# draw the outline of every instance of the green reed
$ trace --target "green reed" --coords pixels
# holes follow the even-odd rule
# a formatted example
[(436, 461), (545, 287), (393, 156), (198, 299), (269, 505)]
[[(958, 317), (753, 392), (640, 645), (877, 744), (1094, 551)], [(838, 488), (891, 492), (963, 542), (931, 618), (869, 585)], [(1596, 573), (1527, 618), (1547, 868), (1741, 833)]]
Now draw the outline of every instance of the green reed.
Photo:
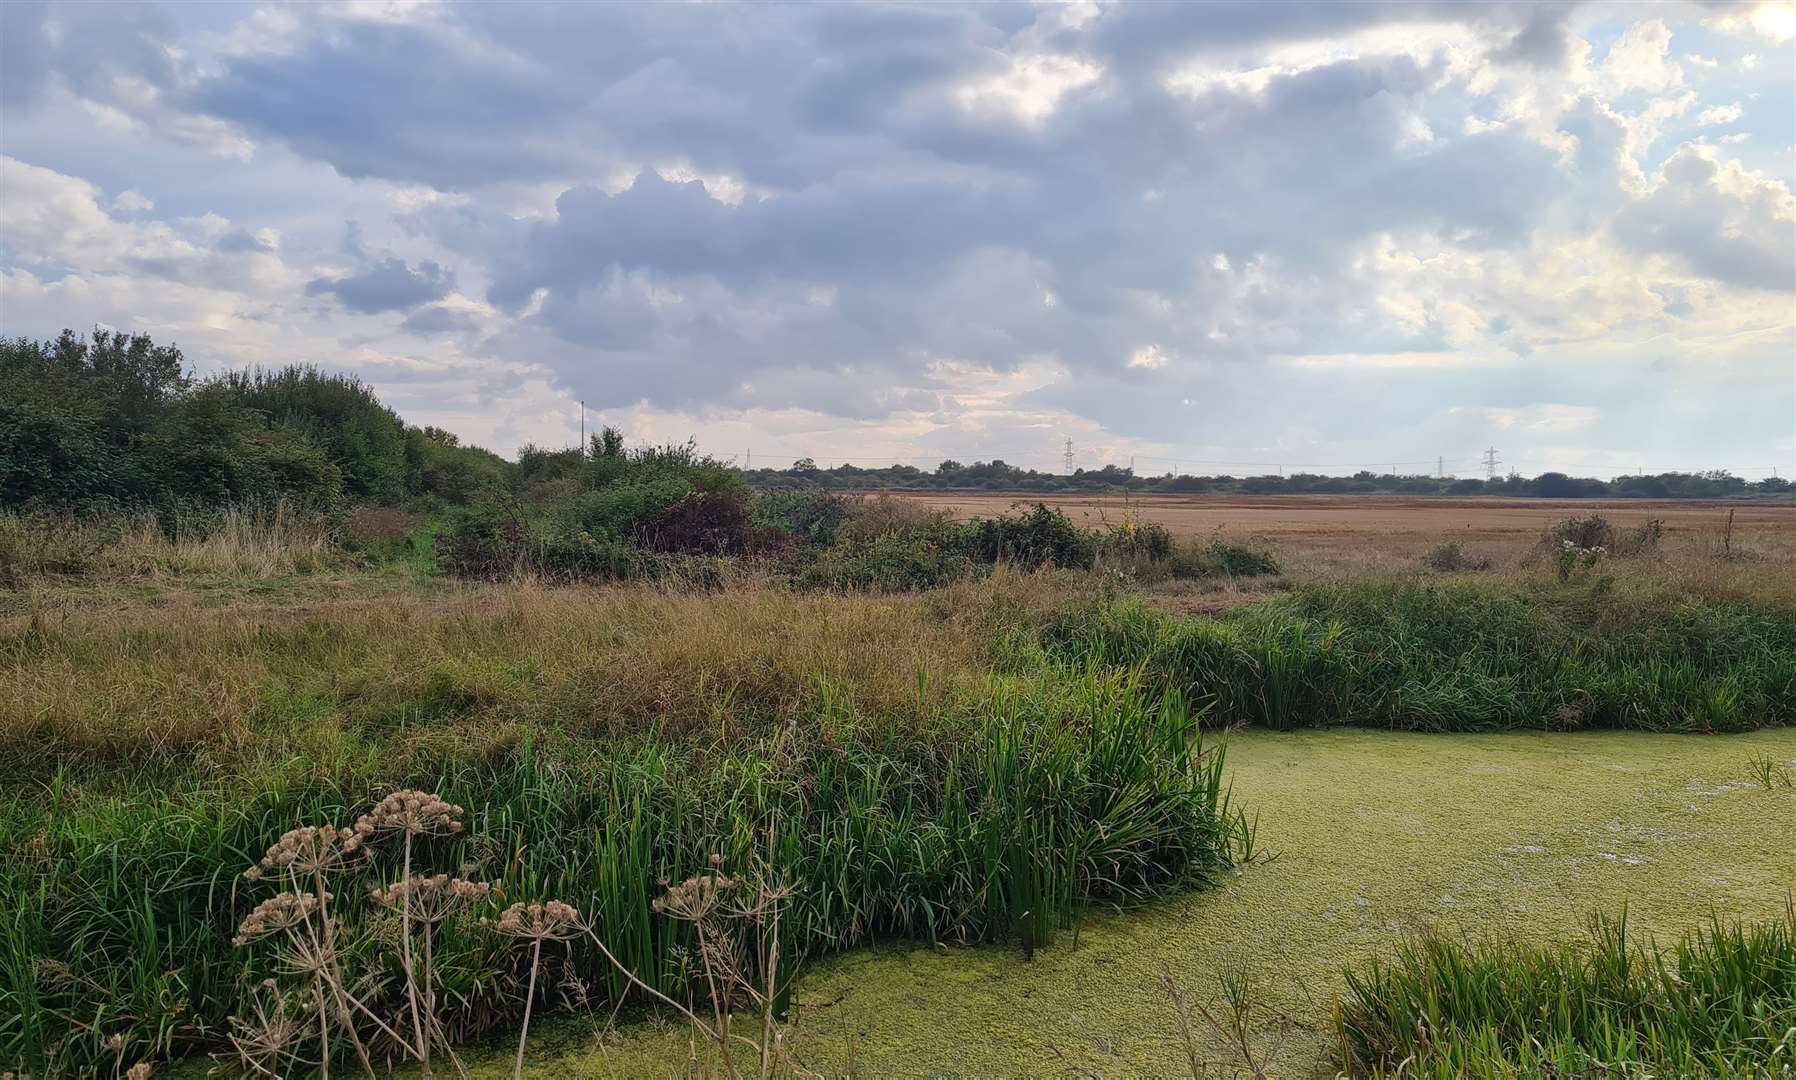
[[(1233, 829), (1222, 780), (1222, 748), (1206, 746), (1194, 715), (1176, 694), (1151, 694), (1125, 674), (1009, 686), (957, 704), (928, 741), (854, 727), (852, 716), (801, 718), (753, 741), (707, 745), (646, 736), (616, 741), (526, 741), (505, 755), (409, 778), (468, 808), (469, 838), (435, 848), (436, 870), (470, 868), (514, 899), (561, 898), (576, 905), (626, 966), (653, 988), (684, 995), (688, 927), (652, 913), (651, 899), (719, 854), (726, 868), (755, 867), (796, 887), (789, 915), (794, 959), (878, 939), (1016, 941), (1029, 950), (1049, 943), (1088, 902), (1130, 903), (1203, 881), (1230, 864)], [(377, 793), (365, 781), (296, 766), (253, 781), (196, 782), (169, 795), (134, 790), (49, 803), (34, 795), (0, 802), (0, 1064), (66, 1072), (115, 1060), (120, 1037), (128, 1060), (177, 1056), (215, 1047), (230, 1011), (267, 971), (228, 944), (235, 925), (257, 899), (238, 877), (281, 832), (301, 823), (346, 822)], [(480, 934), (446, 929), (439, 956), (451, 1032), (463, 1038), (510, 1019), (522, 1002), (515, 957)], [(589, 946), (554, 959), (593, 998), (617, 1000), (625, 986)], [(360, 898), (347, 895), (339, 909), (346, 920), (366, 916)]]
[(1454, 1077), (1561, 1075), (1767, 1076), (1789, 1071), (1796, 1049), (1796, 909), (1781, 919), (1749, 926), (1713, 918), (1708, 927), (1664, 950), (1628, 938), (1626, 918), (1593, 918), (1589, 943), (1559, 948), (1535, 948), (1499, 942), (1470, 943), (1425, 936), (1404, 945), (1392, 961), (1348, 973), (1348, 991), (1334, 1012), (1340, 1063), (1351, 1075)]

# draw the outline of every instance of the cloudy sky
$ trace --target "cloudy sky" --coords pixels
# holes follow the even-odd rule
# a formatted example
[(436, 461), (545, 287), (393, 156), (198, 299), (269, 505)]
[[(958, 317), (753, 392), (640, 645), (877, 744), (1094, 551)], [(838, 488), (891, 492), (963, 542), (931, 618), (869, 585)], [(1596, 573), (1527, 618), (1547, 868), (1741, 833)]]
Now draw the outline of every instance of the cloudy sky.
[(755, 463), (994, 457), (1056, 469), (1067, 437), (1084, 465), (1131, 459), (1150, 472), (1427, 462), (1466, 475), (1490, 444), (1522, 472), (1730, 467), (1751, 477), (1796, 466), (1796, 8), (1785, 4), (1245, 3), (1035, 6), (630, 4), (47, 5), (7, 0), (0, 16), (0, 332), (38, 336), (101, 323), (178, 343), (199, 368), (303, 361), (359, 372), (411, 421), (439, 423), (498, 450), (574, 441), (580, 400), (639, 439), (684, 438)]

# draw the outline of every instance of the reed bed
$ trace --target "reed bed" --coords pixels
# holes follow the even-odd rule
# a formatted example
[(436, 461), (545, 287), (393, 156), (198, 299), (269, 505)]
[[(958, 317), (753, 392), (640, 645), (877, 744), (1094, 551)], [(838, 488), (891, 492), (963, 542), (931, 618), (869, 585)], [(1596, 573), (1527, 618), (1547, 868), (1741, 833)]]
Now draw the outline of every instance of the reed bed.
[(1464, 580), (1440, 584), (1399, 581), (1336, 582), (1314, 586), (1212, 619), (1176, 619), (1134, 602), (1078, 606), (1014, 646), (1022, 656), (1039, 647), (1063, 665), (1141, 666), (1153, 684), (1177, 689), (1210, 704), (1209, 721), (1278, 729), (1348, 724), (1425, 731), (1605, 728), (1705, 732), (1746, 730), (1796, 721), (1796, 614), (1656, 588), (1614, 590), (1599, 580), (1570, 584)]
[(1347, 994), (1334, 1010), (1341, 1066), (1352, 1075), (1456, 1078), (1470, 1076), (1687, 1076), (1750, 1077), (1788, 1075), (1796, 1057), (1796, 909), (1780, 920), (1748, 926), (1714, 919), (1708, 928), (1664, 951), (1629, 938), (1626, 916), (1592, 919), (1590, 942), (1550, 950), (1493, 941), (1474, 943), (1424, 936), (1405, 945), (1391, 963), (1349, 973)]
[[(475, 867), (512, 899), (559, 898), (574, 902), (637, 977), (667, 993), (689, 993), (678, 928), (653, 914), (650, 898), (718, 854), (727, 868), (761, 857), (795, 890), (788, 920), (794, 951), (813, 955), (885, 938), (1048, 943), (1089, 902), (1131, 903), (1201, 882), (1230, 864), (1233, 829), (1218, 747), (1205, 746), (1196, 717), (1175, 695), (1152, 696), (1127, 677), (1094, 675), (1076, 682), (1005, 688), (948, 707), (930, 736), (907, 741), (853, 738), (859, 717), (839, 703), (726, 749), (650, 735), (558, 746), (523, 744), (496, 760), (422, 771), (444, 797), (469, 807), (470, 833), (495, 840), (445, 849), (442, 869)], [(257, 899), (238, 889), (238, 876), (271, 838), (300, 823), (344, 822), (374, 795), (368, 787), (297, 766), (247, 789), (236, 782), (194, 782), (175, 793), (76, 794), (65, 790), (7, 795), (0, 809), (0, 1062), (54, 1072), (92, 1066), (124, 1044), (133, 1058), (174, 1056), (215, 1046), (227, 1015), (266, 973), (230, 949), (231, 929)], [(447, 933), (442, 956), (453, 1032), (464, 1037), (511, 1017), (522, 1001), (516, 973), (490, 943)], [(559, 959), (556, 986), (589, 1003), (623, 998), (623, 977), (578, 947)]]

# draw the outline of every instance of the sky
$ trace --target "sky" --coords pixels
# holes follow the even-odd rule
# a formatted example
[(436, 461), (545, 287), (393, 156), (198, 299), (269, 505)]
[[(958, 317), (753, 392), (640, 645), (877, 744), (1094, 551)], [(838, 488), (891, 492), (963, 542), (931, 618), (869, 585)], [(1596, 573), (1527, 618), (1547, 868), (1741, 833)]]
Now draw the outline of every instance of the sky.
[(101, 324), (178, 344), (198, 371), (301, 362), (358, 373), (410, 422), (437, 424), (499, 451), (576, 442), (581, 410), (641, 441), (684, 440), (753, 466), (991, 459), (1058, 470), (1069, 439), (1079, 466), (1134, 463), (1140, 473), (1401, 470), (1479, 476), (1486, 448), (1522, 473), (1727, 468), (1750, 478), (1796, 470), (1796, 5), (1503, 3), (883, 4), (55, 4), (0, 2), (0, 334), (42, 337)]

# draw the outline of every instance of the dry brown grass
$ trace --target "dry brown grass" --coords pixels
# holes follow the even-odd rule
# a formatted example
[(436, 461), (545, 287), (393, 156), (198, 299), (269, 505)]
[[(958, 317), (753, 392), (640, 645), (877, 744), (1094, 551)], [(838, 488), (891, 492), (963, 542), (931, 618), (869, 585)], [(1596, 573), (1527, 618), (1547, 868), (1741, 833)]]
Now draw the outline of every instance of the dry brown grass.
[(947, 698), (988, 677), (993, 625), (1060, 602), (1070, 587), (1065, 578), (1003, 573), (991, 581), (906, 597), (826, 596), (747, 582), (720, 593), (684, 593), (643, 586), (549, 588), (527, 583), (470, 590), (445, 598), (398, 597), (325, 605), (311, 610), (139, 608), (102, 615), (89, 610), (40, 611), (0, 623), (0, 740), (15, 765), (69, 759), (136, 761), (194, 754), (222, 768), (250, 756), (297, 754), (329, 761), (371, 744), (463, 753), (497, 750), (534, 731), (618, 734), (655, 727), (728, 737), (796, 711), (888, 723), (923, 723)]
[(15, 589), (58, 585), (72, 578), (91, 578), (109, 581), (152, 581), (178, 577), (226, 577), (236, 579), (264, 579), (320, 570), (343, 563), (324, 520), (277, 505), (261, 512), (234, 508), (214, 513), (177, 518), (171, 535), (152, 514), (140, 513), (104, 517), (0, 515), (0, 587)]

